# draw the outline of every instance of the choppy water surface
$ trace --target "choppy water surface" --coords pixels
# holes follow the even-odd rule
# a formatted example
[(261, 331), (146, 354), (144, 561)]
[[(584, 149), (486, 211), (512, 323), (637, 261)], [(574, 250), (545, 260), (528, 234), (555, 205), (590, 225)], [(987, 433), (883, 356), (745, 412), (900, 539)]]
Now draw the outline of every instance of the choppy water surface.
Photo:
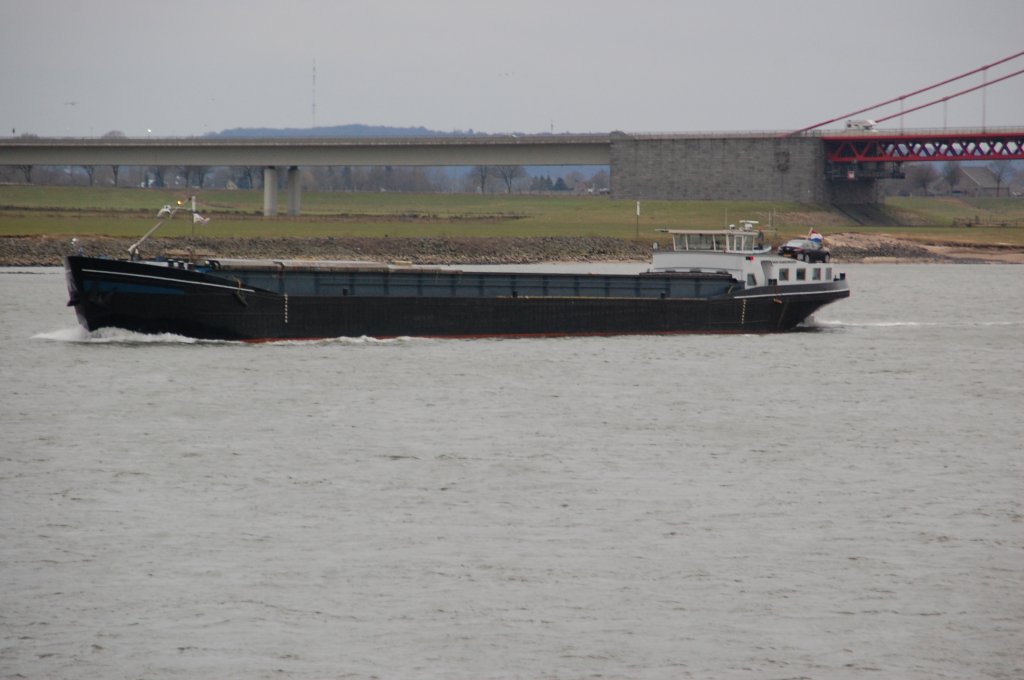
[(854, 296), (819, 312), (814, 330), (767, 336), (692, 336), (473, 341), (362, 340), (256, 345), (193, 342), (112, 332), (92, 337), (77, 329), (58, 269), (0, 270), (0, 546), (0, 676), (35, 678), (1019, 678), (1024, 676), (1024, 268), (1009, 266), (874, 266), (847, 266)]

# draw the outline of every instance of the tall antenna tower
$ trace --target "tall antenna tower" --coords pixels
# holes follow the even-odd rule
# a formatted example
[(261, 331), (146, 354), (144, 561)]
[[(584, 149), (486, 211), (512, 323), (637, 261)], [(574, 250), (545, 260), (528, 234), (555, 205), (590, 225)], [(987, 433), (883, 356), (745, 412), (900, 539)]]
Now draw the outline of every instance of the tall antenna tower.
[(312, 126), (316, 128), (316, 62), (314, 56), (312, 70)]

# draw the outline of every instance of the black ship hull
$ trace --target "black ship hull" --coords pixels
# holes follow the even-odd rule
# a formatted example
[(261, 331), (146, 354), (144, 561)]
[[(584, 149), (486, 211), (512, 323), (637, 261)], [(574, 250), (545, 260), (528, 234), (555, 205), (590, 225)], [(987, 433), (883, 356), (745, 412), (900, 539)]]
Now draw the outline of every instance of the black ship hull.
[(673, 274), (604, 275), (468, 273), (456, 271), (377, 268), (339, 272), (231, 271), (73, 256), (65, 259), (70, 300), (82, 325), (89, 330), (112, 327), (150, 334), (170, 333), (200, 339), (255, 341), (347, 337), (502, 337), (679, 333), (778, 332), (792, 329), (825, 304), (850, 295), (845, 279), (812, 283), (800, 286), (745, 288), (727, 276)]

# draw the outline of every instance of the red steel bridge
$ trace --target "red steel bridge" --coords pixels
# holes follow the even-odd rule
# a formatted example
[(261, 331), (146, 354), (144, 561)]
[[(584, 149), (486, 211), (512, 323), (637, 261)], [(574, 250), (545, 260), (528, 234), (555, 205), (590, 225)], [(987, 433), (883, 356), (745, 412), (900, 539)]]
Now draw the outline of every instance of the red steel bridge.
[(831, 179), (862, 179), (904, 177), (902, 162), (945, 161), (949, 162), (1024, 159), (1024, 129), (1006, 129), (1008, 130), (912, 131), (894, 133), (886, 131), (823, 135), (826, 159), (826, 175)]
[(1024, 159), (1024, 128), (1002, 131), (970, 130), (952, 132), (948, 131), (915, 131), (895, 133), (881, 132), (867, 132), (856, 134), (824, 135), (827, 161), (837, 163), (928, 161), (967, 161)]
[[(1002, 129), (924, 130), (895, 131), (878, 129), (877, 124), (929, 107), (944, 104), (951, 99), (979, 90), (1024, 73), (1023, 69), (989, 80), (988, 69), (1024, 56), (1024, 52), (1020, 52), (946, 80), (859, 110), (795, 131), (790, 135), (799, 135), (847, 117), (847, 128), (844, 132), (822, 134), (825, 148), (827, 174), (833, 178), (845, 177), (849, 179), (903, 175), (899, 165), (904, 162), (933, 161), (984, 161), (1024, 159), (1024, 128)], [(983, 83), (904, 110), (907, 99), (979, 73), (985, 77)], [(873, 120), (849, 118), (899, 102), (900, 112)]]

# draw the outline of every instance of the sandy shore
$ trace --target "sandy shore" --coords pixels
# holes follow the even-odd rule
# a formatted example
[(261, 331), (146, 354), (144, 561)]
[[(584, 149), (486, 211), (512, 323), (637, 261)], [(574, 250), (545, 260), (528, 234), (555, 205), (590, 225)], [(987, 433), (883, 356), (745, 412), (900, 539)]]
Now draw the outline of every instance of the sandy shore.
[(995, 244), (991, 245), (956, 243), (926, 243), (899, 238), (883, 234), (871, 235), (851, 233), (829, 235), (826, 241), (837, 261), (873, 263), (888, 262), (1002, 263), (1007, 264), (1024, 264), (1024, 247), (1007, 244)]
[[(419, 264), (522, 264), (544, 262), (648, 261), (650, 254), (650, 243), (601, 237), (473, 238), (328, 238), (317, 238), (197, 239), (195, 246), (197, 255), (242, 258), (305, 259), (354, 259), (380, 261), (403, 261)], [(842, 233), (829, 236), (826, 240), (836, 262), (856, 263), (889, 262), (993, 263), (1024, 264), (1024, 248), (1007, 244), (990, 246), (952, 243), (924, 243), (883, 235)], [(0, 266), (55, 266), (61, 264), (63, 256), (72, 252), (70, 239), (44, 236), (32, 237), (0, 237)], [(99, 237), (82, 237), (78, 245), (87, 255), (124, 258), (128, 247), (135, 239)], [(147, 242), (142, 253), (144, 257), (163, 255), (182, 256), (188, 247), (187, 239), (157, 239)]]

